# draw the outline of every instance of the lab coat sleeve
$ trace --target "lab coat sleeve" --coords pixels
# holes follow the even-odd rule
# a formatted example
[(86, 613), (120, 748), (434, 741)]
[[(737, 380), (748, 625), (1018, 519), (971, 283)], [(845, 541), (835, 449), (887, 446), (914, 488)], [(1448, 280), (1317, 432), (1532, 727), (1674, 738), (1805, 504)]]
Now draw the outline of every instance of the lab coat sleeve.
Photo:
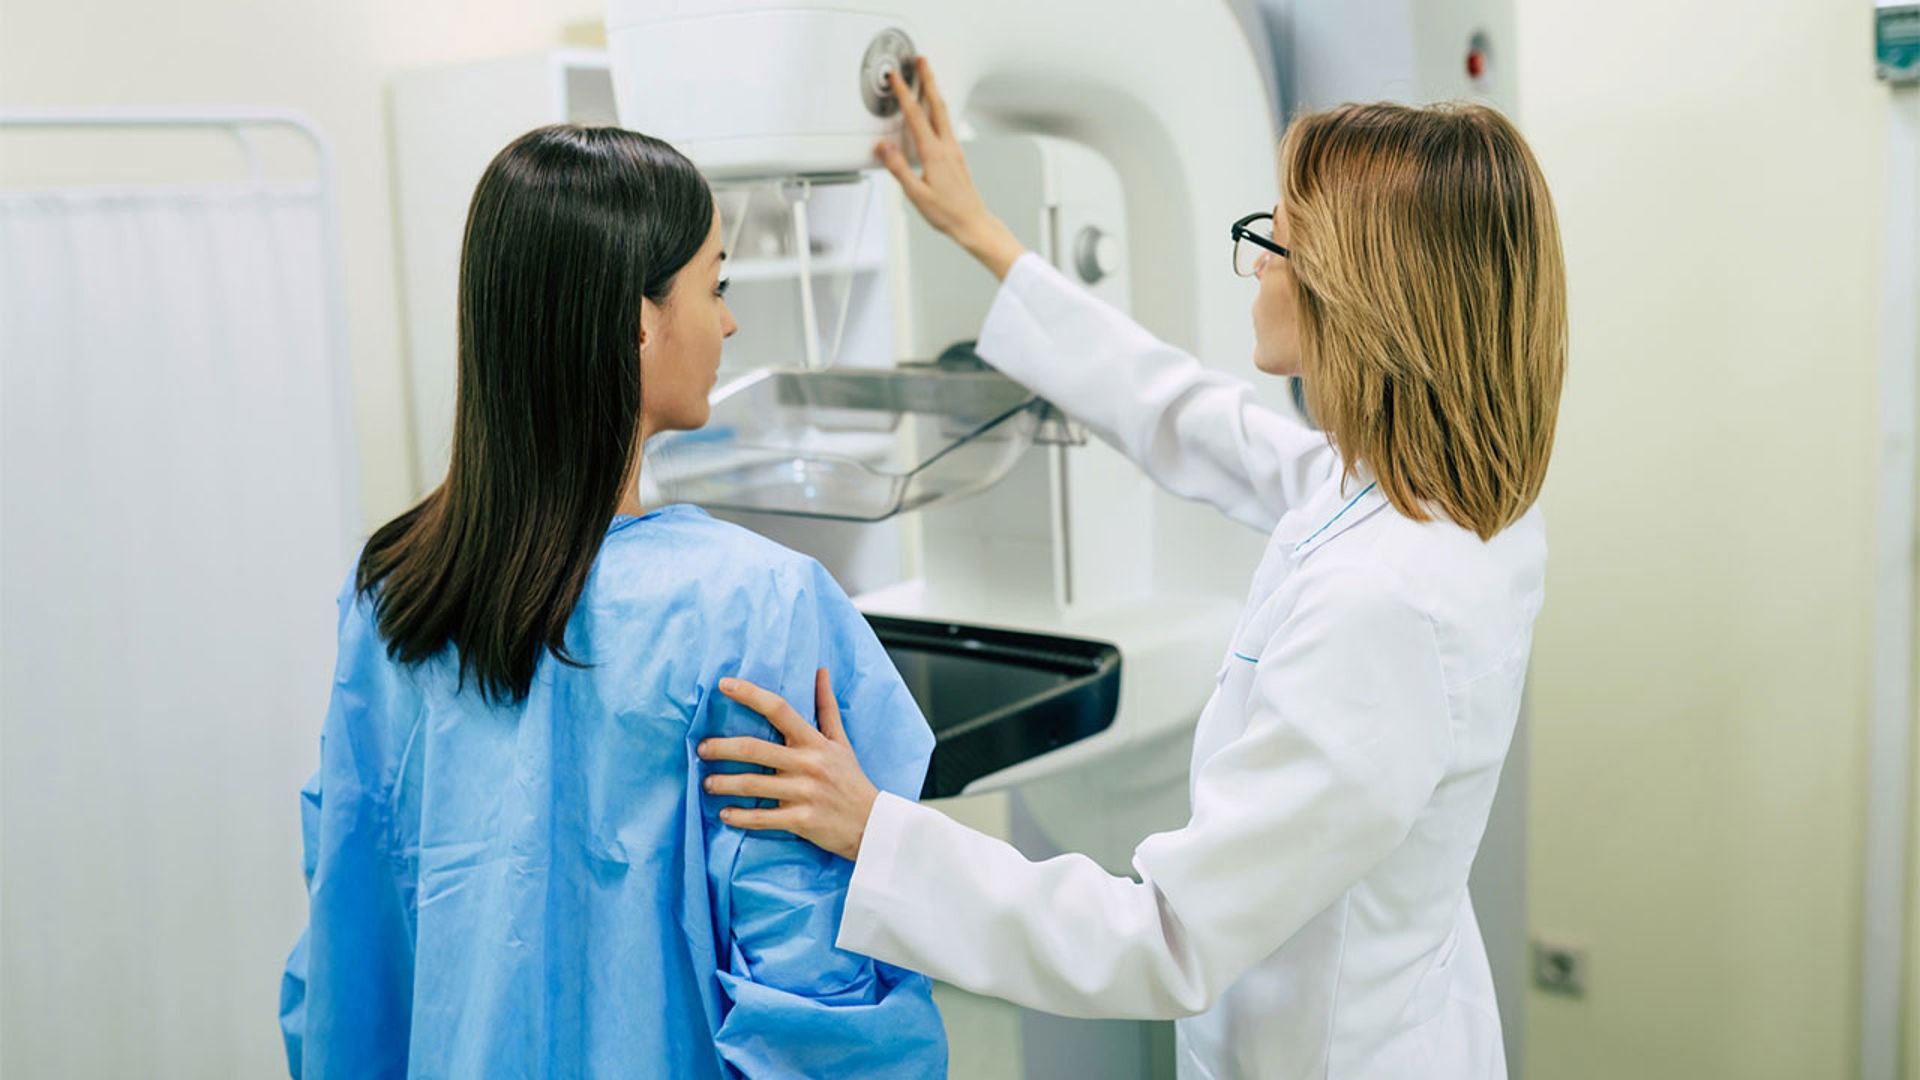
[[(727, 1005), (716, 1039), (723, 1060), (745, 1077), (936, 1078), (946, 1075), (947, 1056), (944, 1030), (924, 976), (836, 948), (833, 942), (853, 864), (788, 834), (743, 833), (716, 821), (719, 806), (740, 801), (707, 799), (710, 864), (727, 868), (716, 888), (721, 988)], [(876, 784), (902, 798), (918, 797), (933, 744), (932, 733), (867, 623), (824, 570), (809, 562), (788, 630), (749, 643), (743, 676), (780, 692), (812, 722), (814, 670), (828, 666), (849, 737)], [(724, 697), (712, 696), (720, 730), (777, 739), (769, 724)]]
[(1184, 828), (1146, 838), (1134, 855), (1139, 882), (1110, 875), (1082, 855), (1068, 854), (1035, 865), (999, 841), (967, 829), (934, 811), (883, 795), (868, 823), (839, 937), (840, 946), (918, 970), (966, 989), (1046, 1011), (1082, 1017), (1169, 1018), (1203, 1012), (1239, 977), (1326, 909), (1405, 838), (1443, 773), (1451, 743), (1447, 701), (1432, 624), (1385, 583), (1350, 582), (1304, 595), (1256, 655), (1222, 680), (1251, 679), (1246, 730), (1203, 763), (1195, 781), (1193, 818)]
[(979, 356), (1086, 424), (1094, 433), (1139, 464), (1157, 483), (1177, 495), (1210, 503), (1238, 521), (1264, 531), (1328, 480), (1339, 463), (1325, 436), (1285, 414), (1259, 404), (1249, 383), (1205, 368), (1195, 358), (1159, 340), (1122, 313), (1076, 286), (1031, 252), (1015, 262), (998, 293), (976, 344)]

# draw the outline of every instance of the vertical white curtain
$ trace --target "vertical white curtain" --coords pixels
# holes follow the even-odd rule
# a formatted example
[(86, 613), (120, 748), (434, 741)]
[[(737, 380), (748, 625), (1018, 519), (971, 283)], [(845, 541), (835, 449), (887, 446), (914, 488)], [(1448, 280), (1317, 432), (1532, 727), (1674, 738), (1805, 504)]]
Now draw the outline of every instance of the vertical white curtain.
[(258, 1077), (284, 1074), (275, 1019), (280, 964), (304, 917), (296, 792), (314, 761), (333, 657), (334, 604), (358, 526), (328, 296), (327, 215), (314, 190), (171, 191), (0, 195), (0, 883), (1, 1074), (24, 1077)]

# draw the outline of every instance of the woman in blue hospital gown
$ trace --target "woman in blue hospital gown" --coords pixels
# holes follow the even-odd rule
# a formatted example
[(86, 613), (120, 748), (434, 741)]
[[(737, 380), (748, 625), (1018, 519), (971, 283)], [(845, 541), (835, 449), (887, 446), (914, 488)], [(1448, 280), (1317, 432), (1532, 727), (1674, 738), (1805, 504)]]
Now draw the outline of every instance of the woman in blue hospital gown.
[(460, 381), (452, 461), (444, 484), (373, 536), (339, 601), (339, 656), (318, 771), (302, 795), (310, 923), (287, 964), (280, 1011), (294, 1077), (920, 1077), (945, 1075), (946, 1045), (927, 979), (832, 947), (852, 864), (791, 837), (726, 829), (700, 797), (695, 744), (711, 735), (772, 733), (762, 718), (716, 692), (720, 677), (737, 674), (811, 702), (818, 668), (828, 668), (845, 731), (880, 786), (910, 799), (919, 792), (933, 738), (865, 621), (817, 563), (685, 505), (644, 511), (635, 495), (640, 445), (655, 432), (699, 427), (731, 318), (723, 298), (719, 221), (706, 183), (665, 143), (615, 129), (554, 127), (524, 135), (489, 165), (470, 207), (460, 286)]

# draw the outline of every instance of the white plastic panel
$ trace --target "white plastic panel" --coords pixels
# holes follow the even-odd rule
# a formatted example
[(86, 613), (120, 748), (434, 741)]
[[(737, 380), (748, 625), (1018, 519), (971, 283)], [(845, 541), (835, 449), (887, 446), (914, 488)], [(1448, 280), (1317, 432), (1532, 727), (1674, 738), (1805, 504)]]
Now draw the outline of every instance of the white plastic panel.
[(894, 29), (920, 40), (903, 20), (839, 11), (771, 10), (638, 23), (619, 21), (618, 13), (609, 13), (608, 44), (614, 63), (615, 93), (623, 125), (673, 142), (711, 178), (849, 172), (873, 166), (873, 146), (881, 137), (898, 134), (899, 121), (874, 115), (863, 98), (860, 75), (867, 48), (883, 32)]
[(591, 50), (552, 50), (400, 73), (391, 88), (394, 192), (411, 397), (417, 494), (424, 494), (443, 481), (450, 452), (457, 370), (457, 286), (466, 215), (475, 187), (488, 163), (513, 139), (534, 128), (559, 123), (611, 124), (611, 84), (605, 55)]

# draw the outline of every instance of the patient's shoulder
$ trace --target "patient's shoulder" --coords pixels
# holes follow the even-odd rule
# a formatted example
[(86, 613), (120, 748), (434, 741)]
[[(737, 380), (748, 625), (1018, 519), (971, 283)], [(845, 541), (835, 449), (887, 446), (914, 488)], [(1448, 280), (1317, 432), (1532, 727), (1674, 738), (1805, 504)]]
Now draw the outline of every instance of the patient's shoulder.
[(784, 605), (811, 589), (824, 574), (814, 559), (740, 526), (716, 519), (697, 507), (676, 504), (637, 518), (616, 518), (596, 565), (591, 590), (598, 602), (640, 601), (668, 596), (711, 595), (720, 591), (740, 600), (757, 601), (753, 606)]

